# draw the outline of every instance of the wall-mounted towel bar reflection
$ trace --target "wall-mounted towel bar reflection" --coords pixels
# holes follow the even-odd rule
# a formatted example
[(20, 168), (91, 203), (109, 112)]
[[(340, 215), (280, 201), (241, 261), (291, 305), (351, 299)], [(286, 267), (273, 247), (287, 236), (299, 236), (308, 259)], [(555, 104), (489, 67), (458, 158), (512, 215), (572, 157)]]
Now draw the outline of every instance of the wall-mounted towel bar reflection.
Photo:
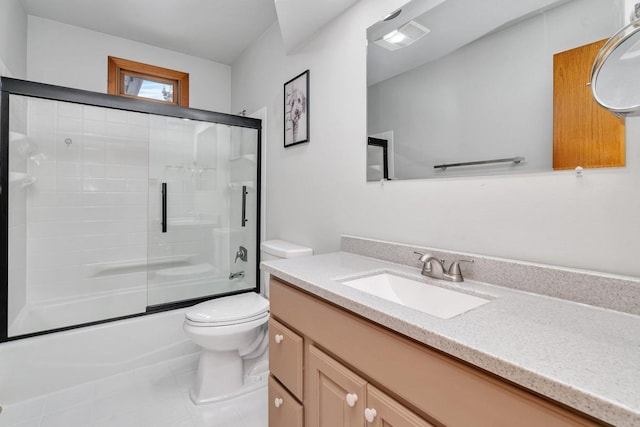
[(452, 167), (467, 166), (488, 164), (499, 163), (505, 163), (509, 162), (513, 163), (518, 164), (524, 161), (526, 158), (518, 156), (517, 157), (497, 159), (477, 161), (454, 163), (435, 165), (433, 169), (447, 169), (448, 167)]

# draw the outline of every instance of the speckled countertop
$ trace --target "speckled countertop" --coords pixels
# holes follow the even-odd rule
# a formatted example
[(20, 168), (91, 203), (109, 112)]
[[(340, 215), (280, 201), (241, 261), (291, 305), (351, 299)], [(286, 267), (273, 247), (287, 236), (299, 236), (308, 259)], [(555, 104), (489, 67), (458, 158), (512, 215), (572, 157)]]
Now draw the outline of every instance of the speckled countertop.
[[(291, 284), (411, 338), (449, 354), (606, 422), (618, 426), (640, 426), (640, 316), (620, 312), (469, 280), (461, 283), (452, 283), (421, 276), (419, 269), (345, 252), (265, 262), (260, 268)], [(412, 279), (492, 299), (489, 303), (450, 319), (441, 319), (376, 297), (341, 284), (342, 280), (363, 276), (382, 271), (390, 271)]]

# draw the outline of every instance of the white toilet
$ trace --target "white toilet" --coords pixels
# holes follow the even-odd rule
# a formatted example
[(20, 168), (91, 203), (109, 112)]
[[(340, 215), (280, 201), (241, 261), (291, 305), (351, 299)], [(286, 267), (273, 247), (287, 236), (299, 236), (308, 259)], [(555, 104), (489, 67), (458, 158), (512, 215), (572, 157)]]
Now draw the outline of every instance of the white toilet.
[(196, 305), (187, 310), (183, 327), (185, 332), (196, 344), (200, 345), (202, 349), (195, 381), (190, 390), (190, 397), (195, 404), (211, 403), (235, 397), (265, 385), (268, 373), (267, 346), (268, 346), (267, 323), (269, 316), (269, 302), (256, 292), (242, 294), (210, 300)]
[[(205, 404), (233, 398), (265, 386), (268, 378), (268, 341), (267, 324), (269, 316), (269, 301), (257, 293), (250, 292), (211, 300), (195, 305), (187, 310), (183, 327), (188, 337), (203, 348), (202, 349), (195, 381), (190, 390), (190, 397), (195, 404)], [(281, 240), (274, 240), (261, 243), (262, 260), (289, 258), (314, 254), (311, 249)], [(261, 285), (264, 293), (268, 296), (268, 274), (262, 278)]]

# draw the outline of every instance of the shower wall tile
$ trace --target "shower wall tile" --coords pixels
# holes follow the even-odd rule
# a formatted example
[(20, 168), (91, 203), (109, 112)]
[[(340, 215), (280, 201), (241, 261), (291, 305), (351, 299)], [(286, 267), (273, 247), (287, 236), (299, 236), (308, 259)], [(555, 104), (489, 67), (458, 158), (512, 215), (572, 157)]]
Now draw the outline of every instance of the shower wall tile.
[(81, 191), (82, 181), (80, 177), (58, 177), (56, 180), (56, 191), (61, 192), (77, 192)]
[(83, 115), (83, 106), (78, 104), (62, 102), (57, 104), (58, 110), (59, 115), (63, 117), (70, 117), (78, 119), (82, 119)]
[[(9, 227), (9, 253), (8, 260), (10, 267), (8, 278), (9, 282), (8, 293), (9, 297), (8, 314), (8, 323), (12, 324), (26, 304), (27, 300), (27, 293), (24, 284), (26, 281), (26, 224), (19, 224)], [(10, 218), (12, 213), (10, 208)]]
[[(88, 298), (97, 293), (147, 290), (147, 258), (168, 256), (182, 259), (188, 255), (190, 263), (209, 263), (217, 267), (221, 275), (228, 275), (231, 257), (241, 242), (235, 240), (230, 248), (229, 232), (239, 234), (240, 208), (239, 187), (229, 185), (230, 127), (199, 122), (36, 99), (25, 102), (24, 130), (37, 145), (37, 157), (23, 161), (23, 170), (39, 179), (26, 193), (22, 209), (15, 203), (13, 216), (23, 218), (22, 224), (16, 223), (16, 233), (22, 233), (25, 265), (22, 274), (17, 267), (13, 273), (24, 276), (13, 281), (27, 284), (22, 301), (31, 304), (74, 298)], [(170, 190), (169, 207), (170, 233), (160, 233), (160, 185), (167, 181)], [(140, 301), (138, 309), (142, 312), (146, 301)], [(232, 207), (234, 222), (228, 213)], [(240, 153), (248, 151), (242, 145)]]
[(112, 109), (106, 109), (106, 121), (112, 124), (120, 123), (124, 124), (128, 123), (128, 117), (129, 113), (125, 111)]
[(31, 169), (31, 175), (39, 178), (40, 179), (45, 179), (47, 178), (54, 179), (57, 174), (58, 170), (56, 163), (46, 160), (48, 161), (43, 161), (38, 165), (33, 166)]
[(64, 162), (60, 161), (55, 169), (57, 177), (78, 177), (82, 176), (82, 164), (79, 162)]
[[(8, 189), (3, 190), (8, 193), (9, 201), (8, 224), (8, 293), (9, 297), (8, 312), (8, 322), (10, 326), (25, 307), (27, 300), (27, 290), (24, 284), (26, 280), (27, 216), (27, 203), (26, 194), (27, 188), (18, 183), (10, 184)], [(12, 172), (27, 172), (27, 162), (26, 157), (31, 155), (31, 152), (34, 148), (33, 143), (23, 137), (27, 133), (26, 124), (26, 117), (27, 105), (24, 99), (12, 95), (10, 117), (10, 135), (9, 158)]]
[[(28, 102), (28, 130), (45, 157), (37, 163), (29, 162), (29, 172), (39, 179), (28, 197), (28, 213), (27, 286), (30, 303), (53, 299), (87, 296), (95, 292), (105, 292), (146, 286), (146, 266), (144, 262), (147, 250), (147, 193), (149, 122), (148, 115), (61, 102), (33, 99)], [(109, 264), (139, 262), (141, 271), (109, 270)]]
[(99, 135), (106, 135), (107, 123), (103, 120), (97, 120), (85, 119), (83, 122), (84, 130), (84, 134), (88, 136)]

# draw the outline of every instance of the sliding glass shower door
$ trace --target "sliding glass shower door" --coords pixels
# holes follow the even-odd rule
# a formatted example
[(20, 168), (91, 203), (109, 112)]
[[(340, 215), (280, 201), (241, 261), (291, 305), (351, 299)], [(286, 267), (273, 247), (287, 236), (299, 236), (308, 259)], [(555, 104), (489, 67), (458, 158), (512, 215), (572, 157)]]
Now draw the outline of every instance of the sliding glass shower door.
[(9, 339), (190, 305), (212, 297), (258, 289), (259, 177), (260, 122), (254, 119), (167, 106), (58, 87), (2, 78), (0, 145), (0, 243), (0, 342)]
[(256, 195), (256, 177), (257, 130), (199, 121), (151, 115), (149, 174), (148, 306), (152, 306), (217, 294), (223, 294), (255, 287), (256, 237), (257, 210)]

